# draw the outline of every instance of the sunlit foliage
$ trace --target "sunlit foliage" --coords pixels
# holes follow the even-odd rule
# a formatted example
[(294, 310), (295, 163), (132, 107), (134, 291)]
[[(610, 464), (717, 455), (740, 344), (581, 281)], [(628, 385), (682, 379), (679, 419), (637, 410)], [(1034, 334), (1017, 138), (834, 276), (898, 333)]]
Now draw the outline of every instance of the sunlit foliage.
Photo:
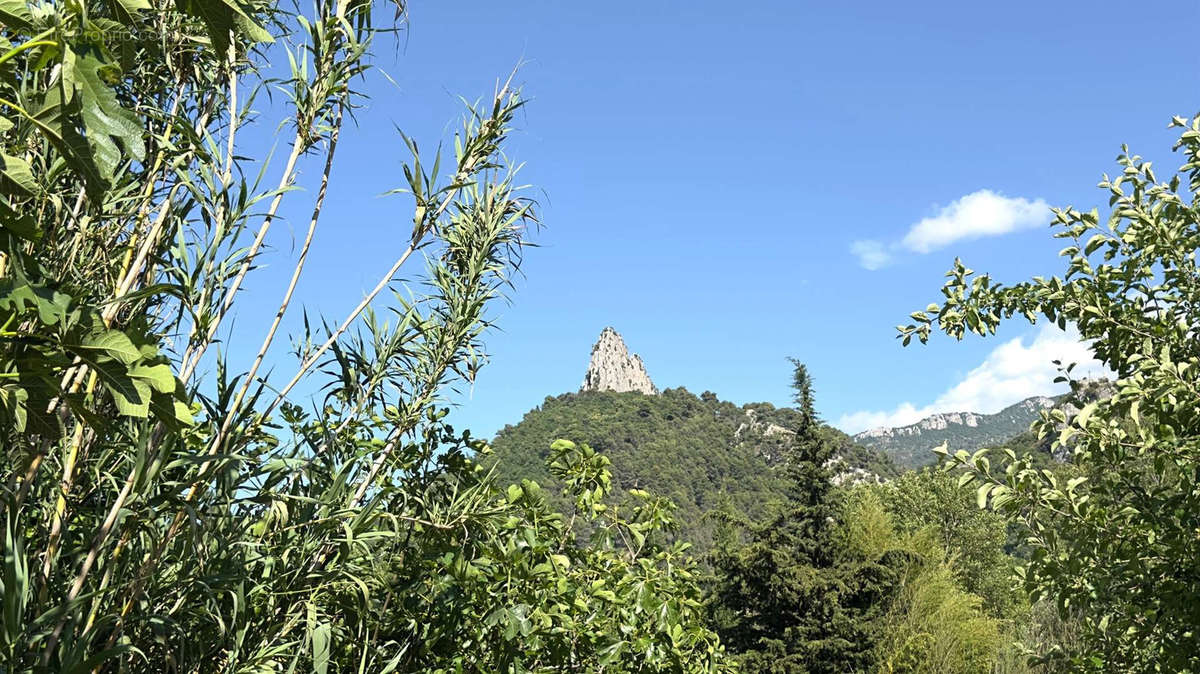
[[(1178, 171), (1161, 181), (1149, 162), (1123, 149), (1117, 176), (1105, 176), (1099, 187), (1108, 195), (1109, 215), (1066, 208), (1055, 211), (1056, 236), (1067, 240), (1065, 274), (1005, 286), (956, 262), (942, 291), (945, 300), (913, 315), (915, 323), (901, 329), (902, 340), (928, 340), (935, 327), (955, 338), (993, 333), (1000, 322), (1013, 317), (1076, 325), (1097, 359), (1116, 374), (1115, 395), (1091, 402), (1069, 420), (1061, 410), (1050, 412), (1035, 427), (1039, 440), (1051, 440), (1051, 450), (1067, 452), (1078, 475), (1065, 480), (1028, 458), (1009, 454), (1002, 470), (994, 467), (986, 453), (956, 453), (946, 458), (964, 469), (963, 482), (975, 485), (980, 503), (1021, 524), (1032, 555), (1022, 569), (1029, 595), (1053, 601), (1064, 619), (1079, 619), (1080, 640), (1049, 652), (1077, 671), (1195, 671), (1200, 665), (1200, 574), (1195, 573), (1200, 555), (1200, 344), (1200, 276), (1195, 259), (1200, 243), (1200, 118), (1173, 119), (1181, 132), (1175, 148), (1184, 161)], [(1071, 364), (1063, 364), (1063, 380), (1070, 379)]]
[[(671, 506), (642, 492), (630, 506), (607, 505), (607, 465), (587, 449), (559, 445), (553, 463), (582, 513), (569, 519), (550, 510), (533, 483), (504, 490), (472, 461), (486, 446), (444, 425), (444, 390), (472, 379), (484, 362), (489, 309), (511, 285), (535, 213), (502, 149), (523, 101), (507, 81), (468, 109), (446, 152), (422, 153), (414, 139), (396, 136), (397, 217), (402, 240), (375, 287), (339, 320), (304, 323), (294, 363), (273, 349), (314, 241), (345, 121), (363, 104), (373, 45), (404, 26), (404, 6), (357, 0), (319, 0), (306, 11), (254, 0), (32, 2), (0, 0), (0, 438), (0, 517), (3, 521), (0, 622), (0, 671), (258, 672), (307, 671), (715, 671), (723, 666), (717, 638), (698, 622), (698, 596), (685, 546), (663, 543)], [(286, 198), (310, 217), (287, 284), (264, 334), (246, 334), (232, 319), (243, 291), (266, 259), (268, 235)], [(278, 134), (283, 157), (251, 157), (242, 147), (252, 128)], [(230, 362), (215, 344), (245, 340), (260, 347), (252, 362)], [(588, 520), (595, 538), (576, 548), (572, 526)], [(268, 89), (277, 96), (260, 118), (253, 101)]]

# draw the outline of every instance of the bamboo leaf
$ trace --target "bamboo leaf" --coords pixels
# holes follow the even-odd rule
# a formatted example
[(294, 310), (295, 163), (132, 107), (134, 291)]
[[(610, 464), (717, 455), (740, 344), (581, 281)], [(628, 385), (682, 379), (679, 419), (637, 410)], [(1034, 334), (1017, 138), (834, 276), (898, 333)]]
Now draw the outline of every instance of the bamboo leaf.
[(329, 623), (323, 622), (313, 630), (312, 637), (312, 649), (313, 669), (316, 674), (327, 674), (330, 659), (331, 637), (331, 627)]
[(24, 628), (24, 614), (29, 595), (28, 561), (25, 554), (22, 536), (17, 529), (12, 514), (11, 508), (6, 508), (7, 515), (5, 521), (5, 539), (2, 576), (3, 580), (3, 610), (5, 642), (15, 643)]

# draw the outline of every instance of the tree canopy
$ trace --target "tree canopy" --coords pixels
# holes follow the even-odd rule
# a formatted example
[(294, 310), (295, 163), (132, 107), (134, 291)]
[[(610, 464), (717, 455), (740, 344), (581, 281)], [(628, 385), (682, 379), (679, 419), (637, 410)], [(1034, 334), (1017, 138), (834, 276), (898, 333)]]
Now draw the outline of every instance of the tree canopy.
[[(950, 461), (964, 469), (962, 481), (977, 486), (979, 502), (1021, 524), (1032, 555), (1021, 569), (1030, 595), (1052, 599), (1064, 616), (1078, 616), (1083, 634), (1079, 644), (1047, 653), (1079, 671), (1195, 671), (1200, 664), (1200, 576), (1195, 572), (1200, 550), (1200, 435), (1200, 342), (1195, 337), (1200, 321), (1200, 281), (1195, 257), (1200, 244), (1200, 117), (1172, 120), (1181, 131), (1175, 147), (1184, 163), (1163, 181), (1148, 162), (1123, 147), (1118, 173), (1100, 181), (1110, 207), (1107, 217), (1067, 207), (1055, 211), (1056, 236), (1067, 240), (1065, 273), (1006, 286), (955, 261), (942, 292), (944, 300), (912, 315), (916, 322), (900, 330), (902, 341), (927, 340), (936, 328), (955, 338), (993, 333), (1001, 321), (1013, 318), (1075, 325), (1096, 358), (1116, 374), (1115, 395), (1090, 402), (1069, 419), (1061, 409), (1046, 413), (1035, 428), (1038, 438), (1050, 440), (1052, 451), (1066, 451), (1078, 473), (1066, 480), (1009, 449), (1002, 468), (996, 468), (986, 453), (946, 452)], [(1071, 380), (1072, 363), (1062, 363), (1062, 380)]]
[[(708, 513), (725, 509), (753, 518), (763, 518), (770, 504), (786, 498), (783, 458), (792, 439), (791, 428), (799, 422), (801, 411), (758, 402), (739, 407), (710, 393), (698, 397), (683, 388), (672, 388), (655, 397), (634, 392), (596, 392), (570, 393), (546, 399), (541, 406), (528, 412), (520, 422), (501, 429), (494, 441), (494, 454), (483, 462), (494, 466), (501, 481), (511, 482), (531, 478), (551, 487), (556, 483), (544, 465), (550, 444), (561, 437), (587, 443), (612, 460), (616, 494), (640, 487), (669, 497), (678, 505), (679, 538), (691, 542), (701, 554), (710, 550), (719, 525)], [(896, 468), (883, 454), (856, 446), (847, 435), (816, 421), (816, 431), (831, 444), (839, 460), (837, 470), (860, 469), (867, 474), (889, 477), (896, 474)]]

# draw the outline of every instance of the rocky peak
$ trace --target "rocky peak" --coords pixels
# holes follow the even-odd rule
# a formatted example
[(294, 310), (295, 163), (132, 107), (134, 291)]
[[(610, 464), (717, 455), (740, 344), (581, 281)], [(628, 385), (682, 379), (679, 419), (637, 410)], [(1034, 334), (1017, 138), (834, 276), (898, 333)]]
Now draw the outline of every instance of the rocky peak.
[(609, 391), (624, 392), (635, 391), (650, 395), (658, 395), (658, 390), (650, 379), (639, 356), (635, 354), (630, 354), (620, 334), (611, 327), (605, 327), (592, 349), (590, 362), (580, 391)]
[(1055, 406), (1055, 399), (1042, 396), (1036, 396), (1018, 402), (995, 415), (966, 412), (936, 413), (909, 425), (891, 428), (877, 428), (864, 431), (855, 435), (855, 439), (890, 438), (905, 436), (918, 436), (927, 431), (940, 431), (958, 427), (977, 428), (988, 423), (994, 417), (1006, 414), (1028, 416), (1030, 421), (1036, 417), (1036, 412)]
[(1057, 403), (1055, 398), (1043, 396), (1035, 396), (1022, 401), (1018, 404), (1024, 409), (1036, 412), (1045, 409), (1053, 408)]
[(1029, 429), (1031, 423), (1038, 418), (1040, 411), (1054, 406), (1060, 402), (1054, 398), (1038, 396), (1023, 400), (993, 414), (983, 414), (971, 412), (955, 412), (934, 414), (909, 425), (892, 428), (876, 428), (859, 433), (852, 438), (859, 444), (888, 453), (900, 464), (910, 466), (924, 465), (933, 460), (932, 448), (945, 443), (953, 449), (964, 449), (970, 451), (984, 447), (994, 447)]

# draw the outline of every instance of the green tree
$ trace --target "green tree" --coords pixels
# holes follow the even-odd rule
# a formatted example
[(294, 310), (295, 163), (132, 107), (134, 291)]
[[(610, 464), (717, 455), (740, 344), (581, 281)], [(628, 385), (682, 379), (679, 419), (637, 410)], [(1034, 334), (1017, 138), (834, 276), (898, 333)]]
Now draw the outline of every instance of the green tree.
[(1017, 587), (1014, 575), (1016, 562), (1006, 554), (1007, 522), (1001, 515), (977, 508), (974, 491), (958, 484), (955, 477), (930, 467), (904, 474), (885, 484), (865, 487), (877, 493), (898, 533), (911, 535), (927, 529), (935, 537), (942, 550), (954, 556), (954, 572), (965, 590), (982, 598), (985, 609), (995, 618), (1016, 618), (1024, 603), (1022, 590)]
[[(546, 462), (573, 504), (569, 516), (555, 511), (539, 483), (528, 480), (502, 491), (481, 468), (455, 478), (460, 489), (474, 483), (491, 489), (491, 517), (428, 528), (420, 547), (420, 562), (394, 556), (383, 558), (385, 580), (395, 589), (390, 602), (379, 604), (374, 622), (381, 641), (397, 643), (397, 671), (456, 672), (722, 672), (729, 667), (716, 634), (707, 627), (696, 566), (685, 543), (670, 540), (666, 534), (675, 527), (672, 502), (635, 489), (621, 502), (613, 502), (610, 463), (589, 447), (558, 440)], [(588, 528), (580, 545), (580, 525)]]
[[(1100, 182), (1112, 208), (1107, 218), (1070, 208), (1055, 210), (1056, 236), (1067, 239), (1065, 274), (1005, 286), (956, 262), (943, 289), (944, 301), (912, 315), (916, 323), (900, 329), (903, 342), (928, 340), (935, 326), (954, 338), (992, 333), (1002, 320), (1020, 316), (1032, 322), (1040, 316), (1063, 327), (1074, 323), (1096, 357), (1117, 375), (1115, 396), (1090, 403), (1069, 420), (1061, 410), (1047, 414), (1034, 426), (1039, 439), (1052, 438), (1053, 448), (1069, 451), (1078, 476), (1065, 480), (1010, 451), (1004, 471), (994, 469), (985, 452), (947, 457), (965, 470), (962, 481), (976, 485), (979, 502), (1023, 525), (1032, 553), (1023, 569), (1025, 586), (1033, 598), (1045, 597), (1055, 602), (1065, 617), (1078, 613), (1081, 643), (1063, 653), (1067, 665), (1078, 671), (1196, 671), (1200, 666), (1200, 535), (1200, 339), (1200, 274), (1195, 257), (1200, 244), (1200, 118), (1172, 120), (1182, 131), (1174, 148), (1185, 157), (1179, 172), (1160, 182), (1150, 163), (1122, 148), (1119, 173)], [(1070, 378), (1071, 364), (1065, 364), (1062, 378)]]
[(834, 495), (828, 463), (834, 450), (817, 426), (810, 379), (803, 364), (793, 361), (794, 398), (798, 406), (796, 433), (785, 460), (788, 499), (773, 515), (749, 528), (745, 545), (719, 551), (715, 558), (716, 578), (714, 613), (722, 638), (732, 652), (739, 654), (746, 672), (851, 672), (872, 670), (877, 655), (878, 625), (898, 579), (898, 561), (891, 553), (877, 556), (859, 554), (846, 546), (838, 528), (839, 505)]
[(898, 578), (894, 598), (881, 622), (880, 635), (876, 645), (879, 672), (922, 674), (984, 674), (992, 672), (1002, 653), (1002, 620), (986, 615), (981, 598), (965, 589), (957, 566), (960, 559), (943, 547), (938, 530), (931, 526), (905, 531), (896, 526), (897, 517), (885, 507), (884, 491), (870, 487), (858, 487), (850, 493), (845, 514), (844, 530), (848, 547), (867, 558), (889, 554), (905, 560)]

